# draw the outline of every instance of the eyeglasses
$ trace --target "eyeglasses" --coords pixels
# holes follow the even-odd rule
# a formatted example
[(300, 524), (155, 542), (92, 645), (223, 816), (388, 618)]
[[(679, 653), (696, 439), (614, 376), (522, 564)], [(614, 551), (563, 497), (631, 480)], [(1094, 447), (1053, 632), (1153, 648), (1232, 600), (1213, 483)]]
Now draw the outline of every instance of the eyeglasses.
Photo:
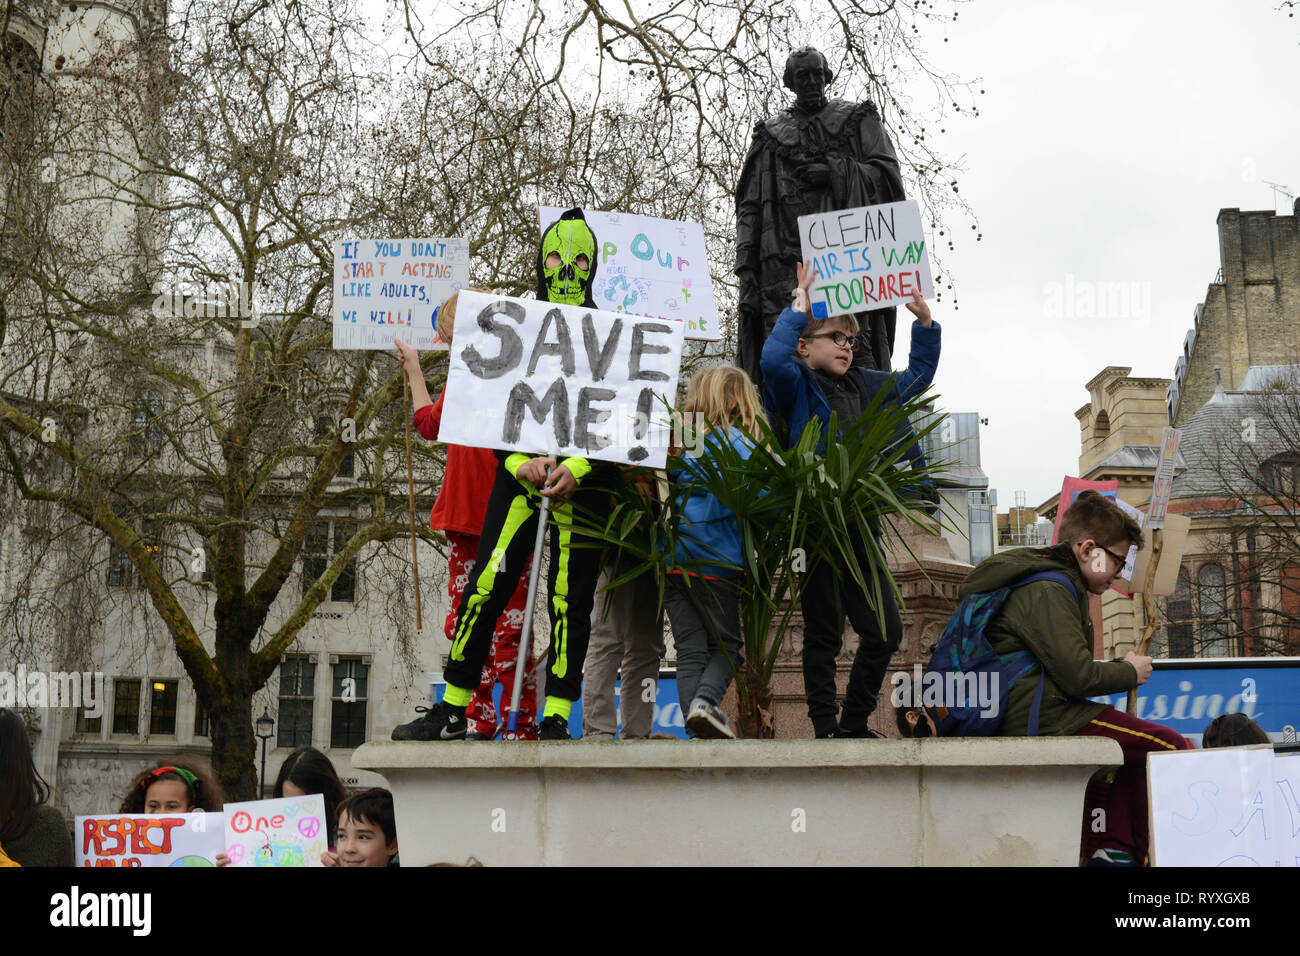
[(819, 338), (830, 338), (833, 344), (838, 347), (845, 347), (851, 344), (853, 337), (842, 331), (836, 330), (834, 331), (818, 333), (802, 337), (808, 340)]
[(1128, 559), (1126, 554), (1122, 555), (1118, 555), (1114, 552), (1108, 549), (1103, 547), (1098, 544), (1097, 546), (1117, 562), (1118, 567), (1122, 569), (1126, 564)]

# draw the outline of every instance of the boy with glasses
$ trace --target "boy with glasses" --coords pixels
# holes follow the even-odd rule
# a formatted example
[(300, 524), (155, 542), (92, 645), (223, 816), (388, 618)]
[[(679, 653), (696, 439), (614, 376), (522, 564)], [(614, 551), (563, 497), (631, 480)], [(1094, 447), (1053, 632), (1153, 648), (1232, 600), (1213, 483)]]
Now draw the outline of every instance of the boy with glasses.
[(1169, 728), (1128, 715), (1087, 698), (1125, 692), (1147, 681), (1152, 671), (1151, 658), (1130, 652), (1121, 660), (1096, 662), (1088, 593), (1102, 595), (1124, 568), (1129, 545), (1141, 545), (1141, 532), (1136, 522), (1107, 498), (1092, 489), (1079, 494), (1061, 518), (1057, 546), (1013, 549), (986, 558), (964, 581), (959, 595), (991, 592), (1042, 570), (1063, 571), (1075, 584), (1077, 598), (1061, 583), (1044, 579), (1015, 589), (983, 632), (994, 652), (1004, 657), (1027, 649), (1039, 663), (1011, 684), (999, 735), (1026, 736), (1040, 673), (1044, 673), (1038, 733), (1042, 735), (1089, 735), (1109, 737), (1120, 743), (1125, 761), (1110, 787), (1090, 787), (1085, 801), (1084, 846), (1100, 846), (1087, 862), (1091, 865), (1141, 865), (1148, 854), (1146, 755), (1151, 752), (1193, 748), (1188, 740)]
[[(796, 442), (811, 419), (818, 418), (825, 436), (833, 412), (841, 429), (847, 428), (884, 388), (890, 401), (902, 404), (931, 385), (940, 353), (940, 326), (932, 321), (930, 309), (918, 290), (907, 307), (914, 315), (908, 368), (897, 375), (852, 365), (852, 343), (858, 327), (852, 315), (810, 320), (808, 290), (816, 273), (812, 265), (797, 265), (798, 286), (793, 307), (784, 310), (763, 347), (761, 363), (764, 385), (764, 401), (771, 415), (783, 419), (789, 427), (790, 443)], [(891, 588), (880, 583), (886, 632), (881, 634), (878, 615), (866, 592), (857, 587), (845, 570), (825, 561), (808, 568), (800, 601), (804, 617), (803, 669), (808, 712), (816, 737), (880, 737), (867, 727), (891, 656), (901, 642), (902, 622)], [(841, 711), (837, 706), (836, 659), (841, 649), (846, 614), (860, 638)], [(911, 428), (901, 436), (909, 465), (923, 461)], [(860, 568), (869, 568), (860, 534), (850, 529)], [(872, 545), (880, 554), (879, 533)]]

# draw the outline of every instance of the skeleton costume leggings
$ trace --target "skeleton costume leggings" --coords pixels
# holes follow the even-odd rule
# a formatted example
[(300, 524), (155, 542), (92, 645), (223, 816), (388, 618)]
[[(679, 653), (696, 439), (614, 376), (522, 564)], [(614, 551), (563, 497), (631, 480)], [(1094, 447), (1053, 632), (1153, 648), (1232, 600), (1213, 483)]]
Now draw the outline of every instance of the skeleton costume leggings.
[[(498, 620), (507, 604), (535, 542), (541, 497), (532, 485), (514, 477), (516, 469), (531, 458), (526, 454), (512, 454), (499, 466), (485, 516), (476, 564), (460, 600), (450, 658), (444, 672), (449, 686), (468, 689), (477, 687)], [(581, 485), (569, 503), (553, 499), (550, 511), (550, 562), (548, 588), (551, 634), (545, 695), (572, 701), (581, 697), (581, 676), (590, 633), (590, 619), (602, 557), (601, 548), (571, 547), (574, 537), (572, 510), (574, 505), (596, 512), (609, 509), (609, 489), (595, 489), (588, 462), (577, 457), (564, 461)]]

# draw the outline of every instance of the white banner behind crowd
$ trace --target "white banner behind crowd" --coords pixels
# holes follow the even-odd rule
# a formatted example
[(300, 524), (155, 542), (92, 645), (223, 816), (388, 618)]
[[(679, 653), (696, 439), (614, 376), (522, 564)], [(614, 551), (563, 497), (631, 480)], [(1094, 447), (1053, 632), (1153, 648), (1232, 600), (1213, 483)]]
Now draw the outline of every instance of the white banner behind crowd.
[[(591, 294), (598, 309), (684, 321), (686, 338), (713, 341), (722, 338), (701, 223), (678, 221), (625, 213), (583, 210), (584, 216), (598, 242), (598, 266)], [(542, 205), (539, 210), (541, 230), (557, 220), (565, 210)]]
[(334, 245), (333, 296), (333, 349), (391, 350), (396, 336), (420, 351), (441, 347), (435, 340), (433, 313), (448, 296), (467, 285), (469, 268), (469, 242), (461, 238), (338, 241)]
[(665, 400), (675, 402), (684, 330), (683, 323), (464, 291), (460, 293), (439, 440), (461, 445), (589, 458), (652, 467), (664, 467), (671, 433)]

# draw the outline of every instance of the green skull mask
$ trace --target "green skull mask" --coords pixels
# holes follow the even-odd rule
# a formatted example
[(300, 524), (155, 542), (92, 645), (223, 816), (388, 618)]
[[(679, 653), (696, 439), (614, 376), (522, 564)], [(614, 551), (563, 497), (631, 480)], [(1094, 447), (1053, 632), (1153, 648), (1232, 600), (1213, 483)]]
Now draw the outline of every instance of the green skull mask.
[(577, 218), (562, 218), (551, 225), (543, 235), (540, 251), (539, 271), (542, 286), (539, 290), (547, 301), (573, 305), (583, 305), (589, 297), (589, 290), (596, 264), (596, 237), (580, 214)]

